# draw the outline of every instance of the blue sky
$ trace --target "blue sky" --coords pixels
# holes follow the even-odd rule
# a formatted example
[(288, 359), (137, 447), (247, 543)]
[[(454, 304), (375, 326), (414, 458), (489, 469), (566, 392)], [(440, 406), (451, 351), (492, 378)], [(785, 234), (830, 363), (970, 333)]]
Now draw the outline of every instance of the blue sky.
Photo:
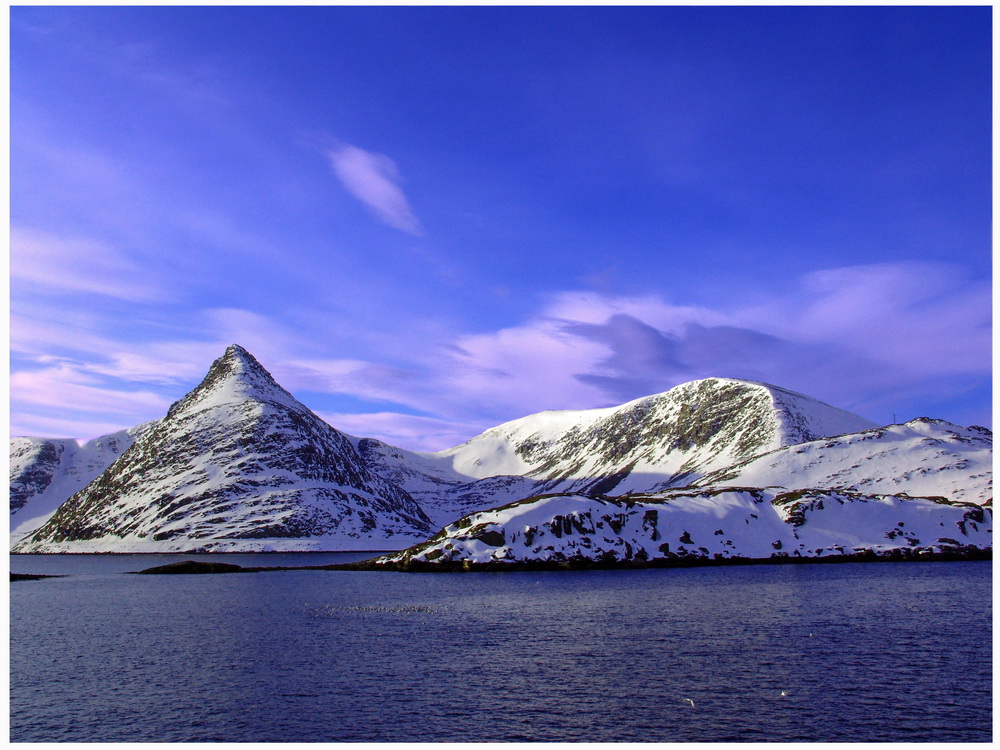
[(448, 447), (500, 422), (549, 408), (588, 408), (616, 404), (706, 376), (744, 377), (785, 386), (883, 423), (924, 415), (991, 427), (991, 7), (685, 8), (12, 7), (11, 11), (11, 435), (91, 437), (162, 416), (231, 342), (246, 346), (295, 396), (338, 428), (417, 450)]

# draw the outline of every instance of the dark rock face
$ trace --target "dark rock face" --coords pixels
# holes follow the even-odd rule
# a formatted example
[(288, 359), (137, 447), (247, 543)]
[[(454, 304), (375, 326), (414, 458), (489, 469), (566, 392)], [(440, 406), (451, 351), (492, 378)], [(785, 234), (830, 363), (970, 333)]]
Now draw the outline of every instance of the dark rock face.
[[(53, 441), (27, 443), (12, 449), (24, 452), (23, 456), (16, 456), (24, 461), (19, 472), (12, 467), (10, 479), (10, 511), (13, 513), (23, 508), (30, 498), (43, 492), (51, 484), (56, 467), (60, 464), (60, 447)], [(15, 456), (11, 455), (12, 463)]]
[(550, 487), (572, 478), (577, 469), (572, 464), (573, 456), (597, 456), (605, 467), (617, 469), (597, 478), (573, 485), (573, 489), (595, 494), (609, 493), (630, 473), (639, 460), (653, 461), (656, 456), (674, 453), (693, 453), (691, 461), (678, 472), (678, 479), (698, 469), (702, 458), (695, 449), (715, 446), (707, 457), (724, 448), (731, 448), (741, 455), (752, 455), (766, 446), (774, 437), (775, 427), (771, 421), (771, 405), (766, 392), (739, 382), (707, 380), (693, 385), (682, 401), (676, 404), (667, 396), (645, 399), (624, 410), (619, 410), (591, 427), (573, 429), (551, 446), (533, 445), (519, 446), (518, 450), (541, 462), (531, 471), (531, 476), (547, 481)]

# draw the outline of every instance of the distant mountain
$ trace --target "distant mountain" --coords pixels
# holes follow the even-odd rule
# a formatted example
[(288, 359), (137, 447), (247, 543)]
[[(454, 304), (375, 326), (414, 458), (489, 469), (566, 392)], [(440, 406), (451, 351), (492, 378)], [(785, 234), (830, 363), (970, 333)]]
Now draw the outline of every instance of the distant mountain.
[(13, 438), (10, 442), (10, 490), (11, 538), (12, 543), (39, 527), (69, 497), (83, 488), (110, 466), (136, 439), (150, 429), (154, 423), (147, 423), (82, 443), (73, 439), (53, 439), (26, 437)]
[(967, 555), (991, 548), (992, 509), (940, 499), (914, 498), (819, 489), (784, 492), (755, 488), (726, 487), (667, 491), (662, 493), (617, 498), (559, 494), (531, 498), (495, 509), (474, 513), (447, 526), (433, 538), (401, 552), (385, 555), (366, 565), (376, 568), (411, 570), (563, 566), (677, 564), (742, 559), (839, 557), (909, 559), (935, 555)]
[(429, 519), (407, 492), (365, 468), (349, 439), (317, 417), (275, 382), (269, 373), (243, 348), (233, 345), (213, 364), (203, 382), (170, 408), (166, 416), (138, 438), (106, 471), (62, 504), (50, 519), (15, 547), (16, 552), (93, 551), (249, 551), (269, 549), (393, 549), (424, 539), (432, 531)]
[(992, 432), (982, 427), (962, 427), (945, 421), (920, 418), (903, 424), (886, 426), (851, 434), (809, 441), (771, 451), (709, 474), (698, 481), (698, 485), (775, 486), (791, 489), (814, 488), (850, 489), (868, 493), (903, 493), (914, 496), (940, 496), (956, 501), (992, 504)]
[[(213, 364), (202, 383), (170, 408), (163, 419), (85, 444), (20, 438), (12, 441), (11, 508), (17, 529), (15, 552), (339, 550), (407, 550), (393, 563), (416, 558), (428, 564), (489, 560), (552, 561), (575, 555), (658, 555), (811, 556), (845, 550), (960, 549), (989, 539), (992, 492), (992, 433), (925, 418), (886, 428), (803, 395), (766, 384), (722, 378), (699, 380), (619, 406), (593, 410), (544, 412), (500, 425), (457, 447), (436, 453), (409, 452), (370, 438), (348, 436), (327, 425), (281, 387), (249, 353), (234, 344)], [(504, 544), (487, 544), (476, 535), (484, 529), (498, 531)], [(690, 537), (691, 542), (670, 542), (669, 536)], [(708, 526), (725, 517), (728, 525)]]

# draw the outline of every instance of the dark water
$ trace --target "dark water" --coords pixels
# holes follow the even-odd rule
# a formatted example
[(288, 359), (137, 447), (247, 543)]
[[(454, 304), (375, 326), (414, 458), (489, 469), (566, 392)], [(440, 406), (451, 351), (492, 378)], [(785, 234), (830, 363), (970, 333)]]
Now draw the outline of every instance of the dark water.
[[(228, 575), (138, 577), (120, 574), (184, 557), (12, 557), (16, 572), (74, 572), (73, 577), (11, 584), (11, 740), (24, 741), (991, 741), (991, 566), (990, 562), (819, 565), (491, 574), (417, 574), (305, 571)], [(321, 564), (365, 555), (225, 556), (241, 564)]]

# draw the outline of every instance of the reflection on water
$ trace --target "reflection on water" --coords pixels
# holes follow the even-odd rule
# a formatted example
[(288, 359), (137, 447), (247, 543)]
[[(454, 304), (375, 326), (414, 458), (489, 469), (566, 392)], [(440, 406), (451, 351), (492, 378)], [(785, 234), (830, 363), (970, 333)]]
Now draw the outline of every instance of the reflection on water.
[[(989, 741), (991, 724), (990, 563), (872, 564), (490, 574), (422, 574), (304, 571), (217, 576), (126, 576), (115, 573), (163, 563), (142, 558), (86, 560), (77, 576), (11, 585), (11, 738), (16, 741), (769, 741)], [(323, 564), (327, 562), (272, 563), (272, 555), (238, 564)]]

